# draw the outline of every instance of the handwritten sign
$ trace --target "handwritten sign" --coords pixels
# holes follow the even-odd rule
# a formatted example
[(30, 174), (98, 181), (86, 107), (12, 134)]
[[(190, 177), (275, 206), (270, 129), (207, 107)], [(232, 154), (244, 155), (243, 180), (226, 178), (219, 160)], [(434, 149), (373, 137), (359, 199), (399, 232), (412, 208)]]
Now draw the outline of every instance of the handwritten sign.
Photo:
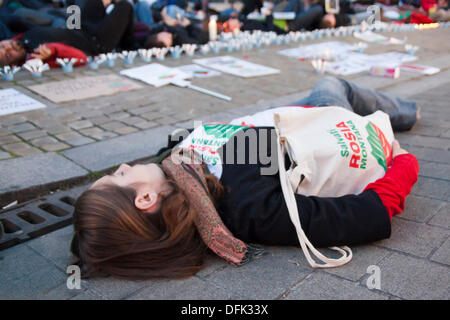
[(75, 79), (51, 82), (43, 84), (30, 86), (28, 88), (40, 95), (56, 103), (90, 98), (107, 95), (112, 95), (121, 92), (133, 90), (142, 88), (142, 86), (132, 81), (114, 74), (106, 75), (87, 77), (81, 77)]
[(0, 116), (15, 113), (28, 111), (47, 107), (38, 101), (29, 97), (26, 95), (14, 89), (10, 88), (11, 89), (6, 89), (0, 90), (0, 102), (1, 100), (0, 109)]

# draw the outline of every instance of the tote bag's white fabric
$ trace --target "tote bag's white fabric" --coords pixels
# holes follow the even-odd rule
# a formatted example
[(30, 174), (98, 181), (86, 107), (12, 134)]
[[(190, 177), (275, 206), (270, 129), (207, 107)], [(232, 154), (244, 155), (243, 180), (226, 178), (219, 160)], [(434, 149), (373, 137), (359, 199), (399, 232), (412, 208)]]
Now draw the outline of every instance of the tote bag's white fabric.
[[(352, 253), (349, 247), (336, 247), (330, 248), (342, 253), (341, 258), (337, 259), (327, 258), (314, 248), (305, 235), (301, 227), (294, 193), (310, 196), (336, 197), (348, 194), (358, 194), (370, 183), (382, 177), (392, 161), (392, 152), (391, 147), (394, 137), (388, 114), (378, 111), (368, 116), (362, 117), (344, 108), (338, 107), (319, 107), (292, 111), (288, 110), (274, 114), (274, 120), (278, 138), (278, 154), (280, 179), (285, 199), (291, 219), (296, 228), (300, 244), (305, 255), (312, 267), (323, 268), (340, 266), (350, 261), (352, 257)], [(292, 165), (287, 171), (284, 167), (284, 156), (287, 152), (292, 161)], [(317, 263), (311, 258), (308, 248), (322, 263)]]

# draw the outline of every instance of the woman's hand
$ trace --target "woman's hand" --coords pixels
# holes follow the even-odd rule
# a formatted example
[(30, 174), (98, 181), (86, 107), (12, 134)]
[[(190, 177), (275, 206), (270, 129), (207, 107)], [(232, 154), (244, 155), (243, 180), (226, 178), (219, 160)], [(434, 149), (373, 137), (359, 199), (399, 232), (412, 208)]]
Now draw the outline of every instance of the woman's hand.
[(44, 44), (40, 45), (38, 45), (40, 46), (33, 51), (35, 52), (31, 54), (32, 57), (37, 58), (43, 61), (44, 61), (49, 58), (52, 54), (52, 51)]
[(409, 152), (401, 147), (398, 141), (399, 140), (394, 140), (392, 146), (393, 158), (394, 158), (398, 155), (404, 154), (408, 154)]

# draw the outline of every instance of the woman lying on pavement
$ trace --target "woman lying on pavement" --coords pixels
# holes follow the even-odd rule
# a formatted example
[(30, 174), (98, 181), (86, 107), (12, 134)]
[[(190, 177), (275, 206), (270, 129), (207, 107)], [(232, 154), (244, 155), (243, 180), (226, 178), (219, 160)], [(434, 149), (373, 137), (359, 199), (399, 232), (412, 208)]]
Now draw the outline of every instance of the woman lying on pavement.
[[(196, 127), (181, 143), (168, 146), (166, 152), (160, 152), (162, 163), (140, 164), (132, 166), (122, 164), (113, 174), (102, 177), (77, 199), (74, 214), (74, 235), (71, 247), (85, 276), (108, 275), (125, 279), (178, 278), (191, 276), (201, 269), (208, 248), (232, 264), (241, 265), (260, 255), (263, 248), (248, 243), (267, 245), (299, 246), (297, 231), (290, 217), (277, 170), (270, 174), (262, 174), (262, 169), (269, 166), (263, 156), (277, 154), (277, 148), (272, 147), (260, 155), (261, 139), (271, 139), (261, 133), (265, 130), (271, 130), (274, 126), (273, 113), (313, 110), (332, 110), (326, 106), (341, 106), (335, 110), (342, 110), (356, 117), (370, 115), (379, 109), (395, 131), (409, 130), (417, 122), (419, 112), (416, 104), (359, 86), (338, 78), (326, 77), (316, 85), (309, 96), (293, 104), (297, 106), (316, 106), (312, 108), (292, 107), (274, 108), (224, 124), (215, 124)], [(391, 237), (391, 218), (404, 210), (405, 199), (418, 177), (418, 160), (395, 141), (392, 144), (391, 163), (368, 183), (363, 185), (360, 193), (335, 196), (295, 195), (301, 227), (311, 243), (318, 247), (363, 244)], [(222, 161), (228, 158), (223, 152), (221, 162), (213, 160), (219, 149), (231, 154), (233, 159), (243, 151), (234, 141), (240, 131), (255, 134), (257, 148), (252, 148), (251, 142), (244, 145), (245, 161), (239, 164)], [(181, 156), (176, 152), (169, 156), (167, 150), (175, 146), (182, 150), (195, 149), (205, 162), (201, 165), (178, 161)], [(252, 150), (257, 152), (256, 161), (250, 161)], [(205, 132), (214, 139), (205, 142)], [(345, 183), (352, 178), (342, 177)], [(220, 148), (213, 151), (212, 145)], [(284, 160), (289, 165), (289, 157)], [(195, 148), (203, 144), (204, 148)]]

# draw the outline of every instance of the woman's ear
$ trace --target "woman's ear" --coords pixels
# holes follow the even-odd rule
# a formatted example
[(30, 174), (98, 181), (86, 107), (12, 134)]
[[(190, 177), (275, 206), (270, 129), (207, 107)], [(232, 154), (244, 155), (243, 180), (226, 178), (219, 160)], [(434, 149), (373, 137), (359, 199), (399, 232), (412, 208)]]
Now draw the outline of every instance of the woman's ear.
[(135, 201), (135, 206), (139, 209), (144, 212), (151, 213), (155, 213), (158, 211), (159, 207), (159, 197), (157, 193), (155, 192), (141, 192), (136, 196)]

